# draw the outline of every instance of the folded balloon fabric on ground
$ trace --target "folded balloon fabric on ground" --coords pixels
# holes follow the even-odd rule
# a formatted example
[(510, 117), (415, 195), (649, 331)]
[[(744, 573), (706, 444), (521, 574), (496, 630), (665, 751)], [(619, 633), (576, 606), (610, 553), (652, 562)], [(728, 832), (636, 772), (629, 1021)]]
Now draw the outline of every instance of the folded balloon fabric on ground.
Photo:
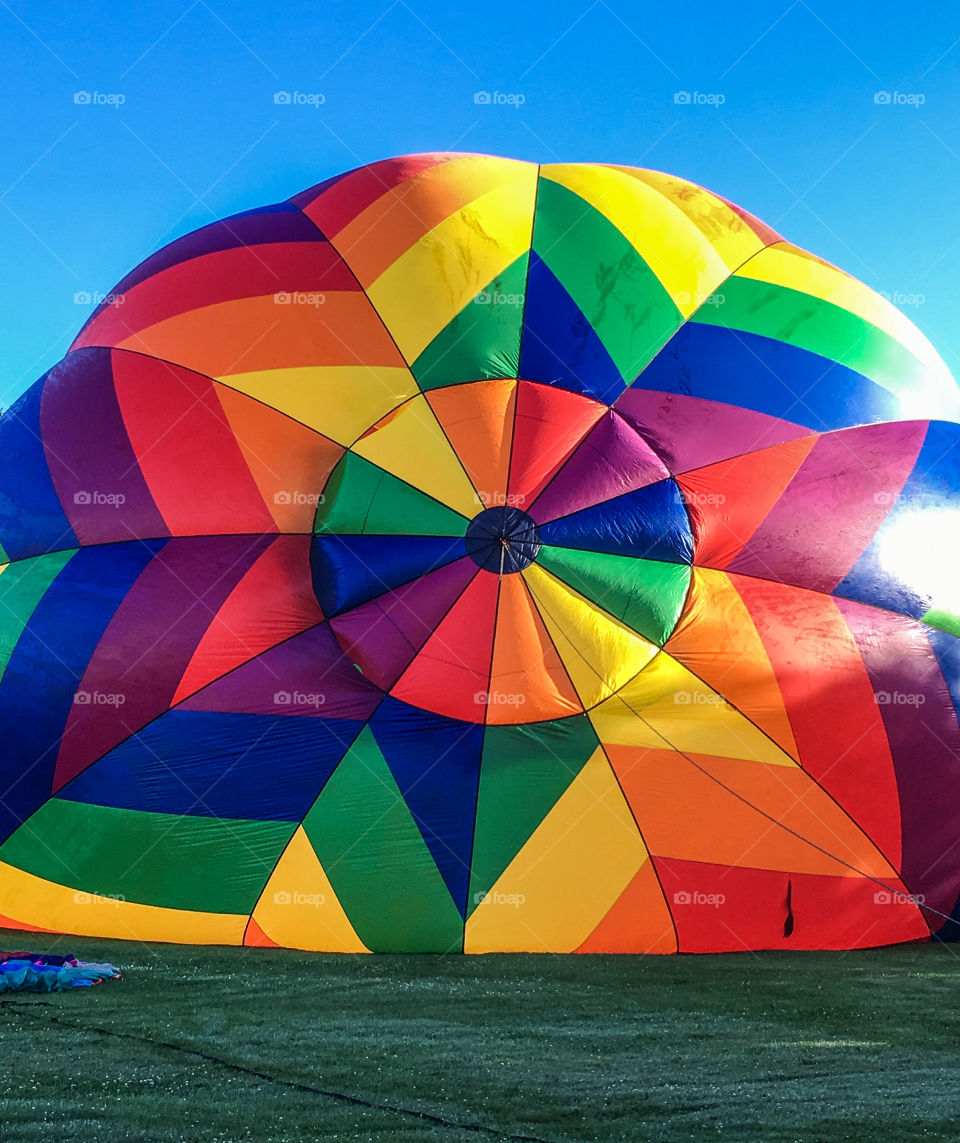
[(349, 171), (279, 203), (213, 223), (158, 250), (105, 297), (67, 352), (0, 419), (0, 924), (105, 937), (345, 951), (711, 952), (760, 948), (846, 948), (958, 935), (960, 888), (960, 395), (948, 370), (923, 334), (886, 299), (712, 192), (660, 172), (600, 164), (534, 164), (482, 155), (433, 154), (395, 158)]
[(89, 987), (107, 980), (120, 979), (120, 970), (111, 964), (79, 961), (71, 955), (65, 956), (13, 952), (0, 954), (0, 993), (19, 992), (57, 992), (79, 987)]

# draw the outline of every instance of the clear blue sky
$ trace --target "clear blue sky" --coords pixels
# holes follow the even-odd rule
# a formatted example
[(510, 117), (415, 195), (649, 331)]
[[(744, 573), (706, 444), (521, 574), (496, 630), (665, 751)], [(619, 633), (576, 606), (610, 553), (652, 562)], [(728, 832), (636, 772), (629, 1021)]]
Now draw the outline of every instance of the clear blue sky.
[[(0, 70), (6, 84), (0, 126), (0, 404), (5, 405), (59, 358), (91, 310), (74, 295), (104, 293), (149, 252), (213, 218), (283, 198), (339, 170), (397, 153), (451, 149), (489, 152), (539, 161), (590, 160), (650, 166), (680, 174), (735, 200), (805, 246), (886, 292), (919, 323), (960, 377), (960, 8), (941, 0), (905, 4), (888, 0), (751, 0), (738, 4), (561, 0), (463, 5), (444, 0), (229, 1), (0, 0)], [(475, 103), (477, 91), (522, 96), (522, 101)], [(312, 102), (275, 103), (276, 91), (323, 97)]]

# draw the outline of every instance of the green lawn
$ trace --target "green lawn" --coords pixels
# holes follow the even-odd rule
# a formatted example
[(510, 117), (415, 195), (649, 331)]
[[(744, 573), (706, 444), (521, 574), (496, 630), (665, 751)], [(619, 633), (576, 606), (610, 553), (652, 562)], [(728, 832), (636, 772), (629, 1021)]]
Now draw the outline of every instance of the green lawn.
[(76, 952), (83, 959), (110, 960), (125, 969), (122, 982), (64, 994), (8, 997), (0, 1005), (3, 1070), (0, 1140), (60, 1143), (376, 1140), (449, 1143), (503, 1139), (604, 1140), (774, 1139), (788, 1141), (960, 1139), (960, 946), (921, 946), (843, 954), (749, 954), (701, 957), (421, 956), (335, 957), (256, 949), (198, 949), (0, 933), (0, 946)]

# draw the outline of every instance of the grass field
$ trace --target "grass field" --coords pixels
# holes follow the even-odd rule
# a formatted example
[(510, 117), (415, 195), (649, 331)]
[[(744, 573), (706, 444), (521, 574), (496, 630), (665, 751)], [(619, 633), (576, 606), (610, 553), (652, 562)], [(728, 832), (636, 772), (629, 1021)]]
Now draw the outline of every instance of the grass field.
[[(122, 982), (64, 994), (11, 996), (0, 1002), (0, 1046), (4, 1069), (0, 1140), (84, 1143), (369, 1140), (439, 1143), (519, 1139), (565, 1141), (731, 1139), (796, 1141), (960, 1139), (960, 946), (919, 946), (842, 954), (807, 953), (648, 958), (535, 956), (439, 957), (416, 956), (334, 957), (273, 950), (201, 949), (34, 936), (27, 946), (115, 962), (125, 970)], [(25, 934), (0, 932), (0, 947), (22, 947)]]

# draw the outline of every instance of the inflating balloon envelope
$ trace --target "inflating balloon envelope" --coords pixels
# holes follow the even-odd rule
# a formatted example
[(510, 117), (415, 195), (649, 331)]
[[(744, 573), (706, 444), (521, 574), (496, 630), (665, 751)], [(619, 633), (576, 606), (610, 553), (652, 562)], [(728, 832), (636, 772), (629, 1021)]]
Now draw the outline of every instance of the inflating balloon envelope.
[(153, 940), (364, 950), (656, 952), (855, 947), (949, 935), (960, 888), (960, 591), (956, 586), (960, 475), (960, 399), (947, 369), (918, 329), (878, 295), (710, 192), (659, 172), (604, 165), (537, 165), (483, 156), (438, 153), (379, 162), (330, 180), (278, 205), (230, 217), (178, 240), (143, 262), (97, 309), (65, 357), (0, 420), (0, 666), (0, 913), (4, 925)]

